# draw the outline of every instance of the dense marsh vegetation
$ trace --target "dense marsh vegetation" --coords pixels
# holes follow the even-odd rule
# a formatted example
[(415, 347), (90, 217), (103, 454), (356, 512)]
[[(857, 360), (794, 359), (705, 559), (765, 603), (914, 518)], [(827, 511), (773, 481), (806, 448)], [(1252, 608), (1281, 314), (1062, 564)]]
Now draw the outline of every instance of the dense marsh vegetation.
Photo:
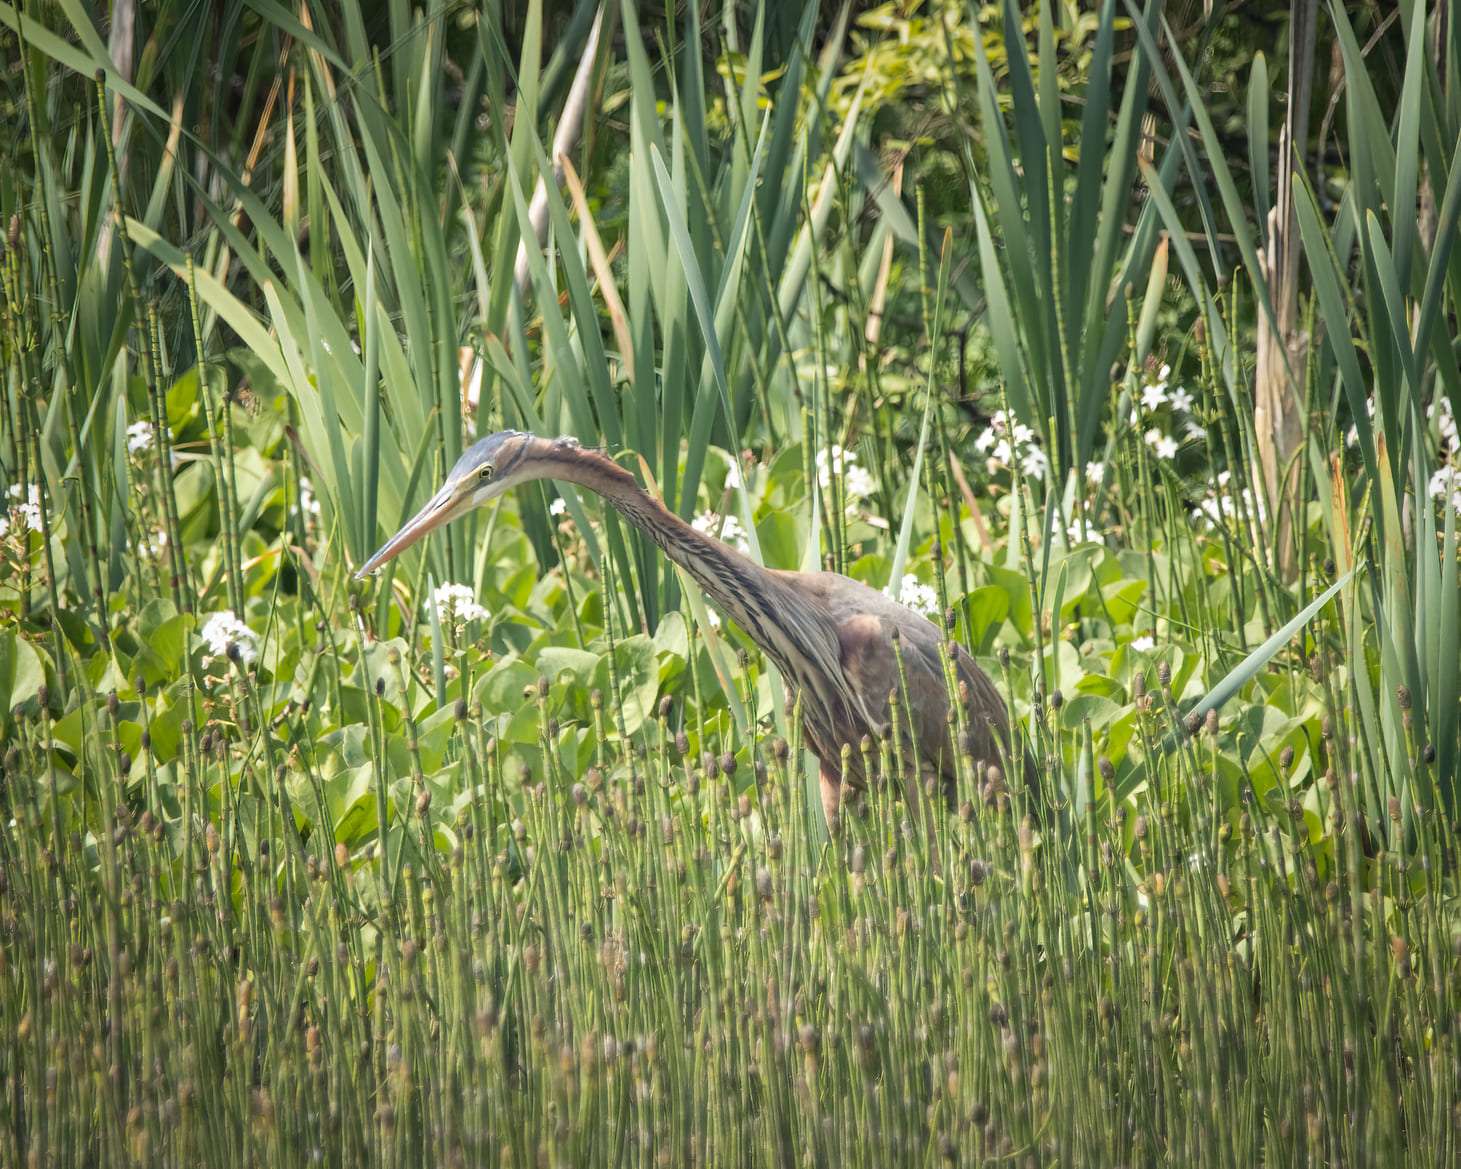
[[(0, 0), (0, 337), (4, 512), (0, 535), (0, 1164), (1448, 1165), (1461, 1159), (1461, 918), (1457, 906), (1461, 308), (1461, 28), (1446, 4), (1241, 6), (892, 4), (852, 11), (807, 5), (358, 5)], [(1007, 696), (1042, 789), (968, 766), (934, 837), (914, 829), (891, 781), (829, 839), (795, 716), (767, 662), (598, 500), (542, 484), (455, 525), (363, 584), (349, 574), (422, 501), (473, 436), (507, 426), (601, 442), (686, 518), (776, 568), (832, 567), (902, 597), (976, 654)], [(865, 746), (887, 777), (902, 767), (896, 739)]]

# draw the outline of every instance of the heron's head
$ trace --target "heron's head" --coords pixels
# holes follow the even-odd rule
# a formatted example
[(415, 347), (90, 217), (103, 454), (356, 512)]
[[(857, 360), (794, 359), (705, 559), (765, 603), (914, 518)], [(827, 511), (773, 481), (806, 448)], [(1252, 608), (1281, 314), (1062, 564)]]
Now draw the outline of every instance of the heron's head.
[(536, 436), (515, 431), (501, 431), (480, 439), (463, 454), (449, 473), (444, 484), (419, 512), (367, 560), (356, 574), (357, 579), (367, 575), (414, 544), (431, 531), (503, 494), (519, 483), (544, 476), (547, 456), (571, 440), (546, 441)]

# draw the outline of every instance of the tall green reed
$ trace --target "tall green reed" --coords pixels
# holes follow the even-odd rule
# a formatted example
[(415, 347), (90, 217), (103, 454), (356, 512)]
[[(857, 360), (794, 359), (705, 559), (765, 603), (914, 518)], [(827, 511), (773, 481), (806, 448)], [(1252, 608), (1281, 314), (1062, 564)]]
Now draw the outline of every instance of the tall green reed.
[[(1391, 840), (1397, 824), (1414, 840), (1418, 817), (1438, 808), (1455, 815), (1456, 772), (1461, 733), (1456, 700), (1461, 687), (1455, 511), (1449, 493), (1430, 490), (1453, 453), (1442, 448), (1439, 465), (1432, 431), (1438, 400), (1461, 398), (1461, 375), (1442, 323), (1461, 295), (1452, 254), (1461, 196), (1454, 159), (1461, 132), (1453, 101), (1454, 80), (1439, 65), (1457, 54), (1454, 28), (1444, 41), (1435, 32), (1442, 17), (1415, 3), (1395, 26), (1405, 54), (1397, 108), (1390, 117), (1382, 109), (1349, 16), (1341, 6), (1330, 7), (1331, 32), (1343, 63), (1346, 148), (1352, 175), (1332, 216), (1325, 216), (1312, 178), (1299, 156), (1276, 164), (1292, 170), (1295, 219), (1307, 267), (1304, 294), (1323, 343), (1310, 346), (1304, 377), (1310, 391), (1297, 513), (1318, 512), (1335, 567), (1369, 566), (1341, 595), (1347, 616), (1351, 695), (1367, 729), (1350, 765), (1363, 779), (1368, 821), (1378, 835)], [(1247, 208), (1242, 202), (1196, 80), (1181, 54), (1175, 55), (1181, 97), (1147, 34), (1142, 43), (1170, 107), (1180, 100), (1192, 108), (1204, 154), (1186, 146), (1185, 163), (1194, 182), (1214, 181), (1256, 304), (1254, 311), (1272, 316), (1273, 302)], [(1225, 382), (1240, 414), (1245, 371), (1194, 255), (1179, 249), (1189, 281), (1199, 293)], [(1351, 419), (1361, 466), (1357, 475), (1345, 466), (1340, 417)], [(1422, 218), (1421, 176), (1429, 186), (1430, 218)], [(1170, 227), (1177, 227), (1171, 200), (1157, 197)], [(1249, 462), (1254, 498), (1261, 498), (1261, 480)], [(1303, 522), (1296, 537), (1307, 547), (1309, 524)], [(1262, 84), (1267, 70), (1254, 69), (1252, 84)], [(1272, 205), (1272, 192), (1258, 192), (1264, 206)], [(1399, 822), (1388, 811), (1393, 804), (1404, 810)]]

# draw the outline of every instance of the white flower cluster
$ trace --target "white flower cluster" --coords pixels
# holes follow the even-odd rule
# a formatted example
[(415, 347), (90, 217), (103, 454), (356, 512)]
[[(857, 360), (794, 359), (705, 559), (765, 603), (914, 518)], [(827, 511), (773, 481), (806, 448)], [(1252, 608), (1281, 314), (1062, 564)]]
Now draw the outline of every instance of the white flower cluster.
[(230, 645), (236, 646), (239, 660), (246, 664), (254, 661), (258, 655), (257, 635), (230, 610), (212, 613), (200, 630), (200, 636), (207, 646), (210, 657), (226, 657)]
[(1449, 509), (1461, 514), (1461, 436), (1449, 398), (1438, 393), (1428, 410), (1428, 417), (1435, 423), (1440, 440), (1440, 448), (1448, 460), (1430, 478), (1428, 488), (1430, 497), (1438, 502), (1443, 501)]
[(1168, 434), (1155, 427), (1147, 430), (1144, 435), (1144, 440), (1158, 459), (1168, 460), (1175, 458), (1178, 448), (1177, 441)]
[(1229, 490), (1231, 472), (1224, 470), (1217, 475), (1215, 485), (1209, 487), (1206, 495), (1191, 512), (1193, 520), (1205, 520), (1209, 527), (1216, 526), (1239, 514), (1238, 504), (1241, 499), (1244, 514), (1256, 516), (1260, 521), (1267, 517), (1263, 500), (1246, 487), (1236, 496)]
[(446, 583), (437, 587), (431, 594), (431, 603), (434, 607), (439, 621), (444, 624), (456, 620), (464, 622), (487, 619), (490, 615), (487, 609), (477, 603), (472, 589), (465, 584)]
[(1438, 393), (1428, 410), (1428, 417), (1435, 422), (1444, 450), (1454, 459), (1461, 454), (1461, 437), (1451, 403), (1448, 397)]
[(560, 496), (554, 498), (549, 505), (549, 514), (553, 517), (562, 517), (566, 512), (566, 500)]
[[(1427, 417), (1434, 425), (1442, 464), (1432, 475), (1428, 483), (1428, 493), (1431, 499), (1461, 513), (1461, 438), (1451, 402), (1444, 394), (1438, 393), (1427, 410)], [(1352, 448), (1358, 445), (1358, 426), (1351, 426), (1346, 435), (1346, 444)], [(1376, 411), (1376, 400), (1372, 395), (1366, 399), (1367, 414), (1373, 421)]]
[(155, 442), (155, 431), (151, 422), (144, 420), (140, 420), (129, 424), (126, 433), (127, 450), (131, 454), (140, 454), (152, 448)]
[(859, 465), (856, 452), (834, 444), (829, 448), (817, 451), (815, 458), (816, 473), (819, 485), (823, 491), (830, 491), (834, 474), (839, 479), (844, 497), (850, 504), (853, 500), (869, 498), (876, 491), (876, 484), (871, 473)]
[[(17, 514), (24, 528), (31, 531), (43, 531), (39, 487), (32, 483), (23, 501), (20, 484), (13, 484), (8, 488), (7, 497), (13, 501), (10, 506), (12, 513)], [(10, 526), (9, 518), (0, 517), (0, 536), (7, 534)]]
[(1169, 381), (1171, 373), (1171, 365), (1163, 364), (1154, 379), (1149, 381), (1142, 387), (1140, 398), (1142, 410), (1147, 413), (1153, 412), (1169, 402)]
[(744, 527), (736, 515), (728, 514), (723, 517), (712, 511), (704, 511), (697, 514), (691, 521), (691, 526), (696, 530), (712, 537), (717, 535), (720, 540), (742, 552), (749, 552), (749, 546)]
[[(912, 573), (902, 576), (899, 598), (900, 603), (920, 614), (931, 619), (937, 619), (940, 613), (939, 596), (936, 588), (923, 583)], [(891, 596), (891, 589), (885, 590)]]
[(1044, 479), (1048, 466), (1048, 459), (1031, 427), (1019, 422), (1005, 410), (998, 410), (991, 418), (990, 424), (974, 442), (975, 449), (986, 458), (986, 469), (991, 476), (1018, 463), (1023, 474), (1033, 479)]
[(1428, 489), (1431, 498), (1439, 502), (1444, 500), (1449, 509), (1461, 514), (1461, 466), (1447, 465), (1437, 470), (1429, 480)]
[[(1104, 544), (1104, 534), (1096, 527), (1090, 514), (1089, 504), (1084, 503), (1080, 505), (1081, 510), (1074, 513), (1064, 528), (1065, 545), (1071, 549), (1084, 544)], [(1057, 518), (1052, 512), (1052, 534), (1056, 533)]]
[(300, 475), (298, 487), (299, 491), (298, 500), (295, 510), (308, 516), (319, 516), (321, 511), (320, 504), (313, 491), (313, 486), (310, 478)]
[[(1200, 440), (1206, 437), (1206, 430), (1190, 415), (1194, 405), (1194, 396), (1183, 386), (1170, 387), (1171, 367), (1164, 363), (1152, 378), (1147, 379), (1140, 392), (1136, 410), (1137, 415), (1151, 415), (1164, 407), (1169, 408), (1174, 425), (1178, 420), (1178, 416), (1188, 416), (1182, 419), (1183, 434), (1187, 439)], [(1178, 437), (1156, 425), (1145, 430), (1144, 440), (1158, 459), (1169, 460), (1175, 458), (1179, 447)]]
[(1149, 652), (1155, 649), (1156, 643), (1154, 637), (1149, 634), (1142, 634), (1132, 639), (1129, 644), (1131, 650), (1144, 653)]

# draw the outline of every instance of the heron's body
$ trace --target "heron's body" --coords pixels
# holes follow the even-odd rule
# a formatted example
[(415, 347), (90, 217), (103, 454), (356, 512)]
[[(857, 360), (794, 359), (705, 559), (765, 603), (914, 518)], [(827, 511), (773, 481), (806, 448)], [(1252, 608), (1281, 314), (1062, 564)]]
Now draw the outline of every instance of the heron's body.
[(936, 778), (949, 792), (955, 775), (955, 743), (941, 647), (951, 654), (967, 733), (962, 748), (972, 755), (979, 775), (985, 766), (999, 766), (1007, 737), (1006, 705), (988, 678), (962, 646), (942, 640), (937, 626), (882, 593), (840, 574), (769, 570), (675, 516), (611, 459), (570, 439), (551, 440), (504, 431), (481, 440), (463, 456), (436, 497), (361, 569), (361, 575), (389, 559), (433, 528), (521, 482), (544, 477), (571, 482), (601, 495), (698, 583), (717, 607), (738, 624), (775, 664), (800, 707), (806, 742), (820, 760), (823, 807), (833, 823), (847, 788), (862, 789), (870, 780), (864, 759), (864, 738), (880, 739), (890, 727), (893, 696), (907, 713), (898, 720), (922, 782)]

